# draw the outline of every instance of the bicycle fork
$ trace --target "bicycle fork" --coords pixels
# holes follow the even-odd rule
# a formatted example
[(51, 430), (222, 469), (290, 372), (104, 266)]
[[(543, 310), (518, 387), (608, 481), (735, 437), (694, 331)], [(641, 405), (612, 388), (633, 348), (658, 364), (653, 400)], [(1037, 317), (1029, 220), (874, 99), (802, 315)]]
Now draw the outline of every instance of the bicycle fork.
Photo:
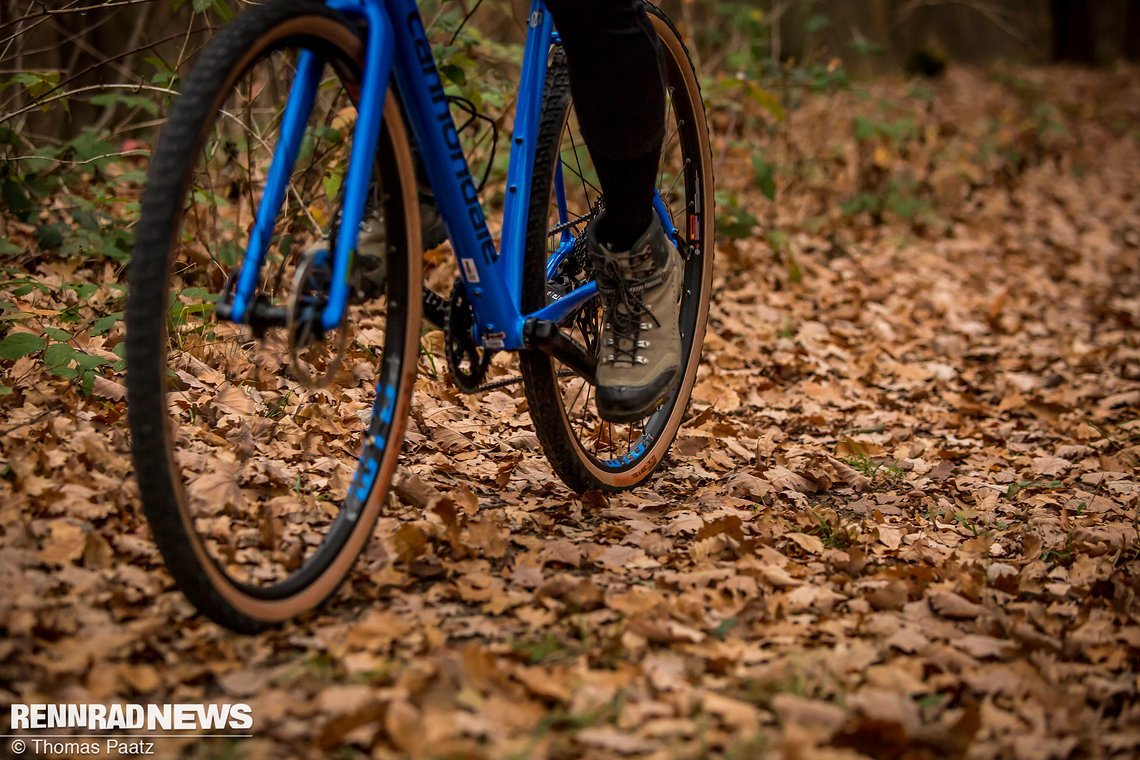
[[(394, 59), (394, 36), (390, 21), (381, 3), (358, 0), (329, 0), (328, 7), (366, 22), (367, 41), (356, 124), (354, 129), (339, 230), (332, 253), (332, 275), (328, 299), (319, 316), (321, 331), (335, 330), (344, 320), (349, 294), (348, 278), (364, 213), (381, 130), (385, 99)], [(243, 262), (234, 282), (228, 283), (220, 298), (216, 312), (219, 318), (238, 323), (273, 324), (282, 319), (279, 308), (257, 298), (258, 282), (277, 218), (281, 211), (306, 126), (311, 115), (325, 63), (312, 51), (302, 49), (283, 117), (282, 126)]]

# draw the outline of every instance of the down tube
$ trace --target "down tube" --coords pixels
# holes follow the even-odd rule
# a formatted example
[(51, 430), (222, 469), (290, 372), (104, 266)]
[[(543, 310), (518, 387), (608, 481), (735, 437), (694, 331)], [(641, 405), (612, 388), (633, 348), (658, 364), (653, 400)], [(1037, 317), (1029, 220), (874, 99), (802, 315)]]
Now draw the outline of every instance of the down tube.
[(444, 89), (414, 0), (387, 0), (390, 16), (397, 33), (397, 82), (420, 153), (423, 166), (450, 237), (483, 340), (488, 348), (512, 350), (522, 348), (522, 319), (520, 314), (521, 264), (525, 236), (526, 206), (552, 26), (539, 1), (534, 2), (524, 59), (519, 110), (512, 142), (508, 181), (507, 214), (519, 219), (524, 227), (521, 235), (510, 235), (504, 225), (502, 258), (491, 235), (452, 118)]
[(396, 81), (423, 166), (455, 252), (460, 273), (466, 283), (467, 293), (485, 336), (490, 332), (505, 348), (515, 341), (509, 330), (513, 322), (507, 290), (495, 268), (499, 254), (486, 223), (474, 182), (469, 171), (445, 92), (415, 0), (387, 0), (386, 7), (396, 34)]

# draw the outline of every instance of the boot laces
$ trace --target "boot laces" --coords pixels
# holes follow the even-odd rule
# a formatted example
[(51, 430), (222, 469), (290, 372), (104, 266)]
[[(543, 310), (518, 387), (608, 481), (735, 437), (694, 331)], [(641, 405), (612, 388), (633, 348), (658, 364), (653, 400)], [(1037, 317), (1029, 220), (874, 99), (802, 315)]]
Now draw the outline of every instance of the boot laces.
[(640, 251), (619, 257), (611, 255), (604, 256), (602, 277), (598, 278), (598, 286), (606, 304), (606, 320), (613, 333), (613, 338), (605, 342), (611, 350), (604, 358), (611, 363), (632, 365), (647, 362), (644, 357), (640, 356), (639, 349), (648, 347), (649, 341), (640, 339), (641, 331), (660, 326), (660, 322), (645, 303), (644, 294), (664, 281), (665, 271), (654, 266), (652, 246), (646, 245)]

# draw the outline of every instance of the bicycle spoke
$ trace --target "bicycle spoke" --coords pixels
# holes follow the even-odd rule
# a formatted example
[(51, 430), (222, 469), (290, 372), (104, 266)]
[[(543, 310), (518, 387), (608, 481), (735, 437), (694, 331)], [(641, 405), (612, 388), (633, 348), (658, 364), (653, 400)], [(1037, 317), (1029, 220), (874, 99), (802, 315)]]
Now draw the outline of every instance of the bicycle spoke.
[(586, 188), (594, 189), (595, 197), (601, 195), (602, 191), (586, 178), (580, 170), (576, 170), (564, 161), (563, 162), (564, 167), (581, 180), (583, 187), (583, 194), (586, 199), (586, 205), (589, 209), (593, 204), (589, 201), (589, 193)]
[[(630, 466), (629, 455), (640, 448), (645, 437), (658, 434), (661, 421), (660, 408), (644, 418), (626, 423), (613, 423), (601, 419), (596, 408), (596, 393), (591, 389), (583, 390), (581, 380), (574, 377), (577, 387), (562, 383), (564, 404), (570, 423), (569, 428), (581, 447), (604, 468), (624, 468)], [(665, 123), (661, 155), (656, 174), (658, 192), (674, 225), (691, 205), (690, 195), (698, 186), (690, 182), (692, 170), (692, 127), (687, 116), (691, 112), (677, 67), (689, 65), (687, 61), (667, 63), (670, 78), (666, 91)], [(596, 183), (594, 167), (578, 133), (576, 117), (572, 107), (563, 128), (562, 142), (557, 157), (568, 185), (573, 184), (574, 198), (568, 202), (570, 214), (567, 222), (561, 223), (554, 217), (559, 209), (555, 197), (550, 199), (548, 228), (550, 253), (557, 251), (561, 234), (568, 228), (576, 230), (596, 213), (596, 203), (603, 193)], [(575, 320), (572, 328), (587, 350), (597, 351), (600, 340), (602, 309), (596, 300), (591, 311), (583, 310)], [(578, 286), (589, 279), (589, 273), (584, 273), (583, 279), (561, 284), (565, 286)], [(692, 335), (692, 329), (683, 326), (681, 335)], [(565, 269), (558, 276), (565, 276)]]
[(682, 172), (678, 172), (669, 186), (661, 195), (663, 201), (667, 202), (672, 195), (672, 192), (676, 185), (683, 175), (683, 170)]
[[(592, 206), (587, 186), (591, 187), (600, 195), (600, 191), (590, 183), (586, 179), (579, 155), (577, 144), (574, 138), (574, 134), (572, 130), (568, 130), (571, 143), (571, 147), (577, 169), (574, 173), (578, 176), (582, 183), (583, 193), (587, 209)], [(564, 168), (570, 168), (564, 162), (563, 160)]]
[[(666, 157), (668, 154), (668, 149), (672, 143), (671, 139), (666, 139), (662, 144), (661, 158), (659, 162), (659, 172), (656, 185), (661, 186)], [(670, 116), (674, 113), (673, 108), (675, 88), (669, 87), (666, 92), (667, 105), (666, 124), (670, 123)], [(676, 135), (676, 129), (673, 134)]]

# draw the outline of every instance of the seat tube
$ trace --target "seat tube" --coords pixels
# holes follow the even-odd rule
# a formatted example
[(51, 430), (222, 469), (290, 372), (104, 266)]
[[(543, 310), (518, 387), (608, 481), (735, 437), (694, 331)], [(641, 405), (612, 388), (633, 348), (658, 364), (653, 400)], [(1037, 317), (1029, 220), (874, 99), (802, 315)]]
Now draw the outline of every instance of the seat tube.
[(541, 0), (532, 0), (528, 22), (528, 31), (525, 45), (518, 102), (512, 138), (501, 246), (504, 260), (503, 275), (514, 303), (521, 303), (523, 261), (525, 252), (531, 190), (533, 186), (534, 161), (554, 22)]

